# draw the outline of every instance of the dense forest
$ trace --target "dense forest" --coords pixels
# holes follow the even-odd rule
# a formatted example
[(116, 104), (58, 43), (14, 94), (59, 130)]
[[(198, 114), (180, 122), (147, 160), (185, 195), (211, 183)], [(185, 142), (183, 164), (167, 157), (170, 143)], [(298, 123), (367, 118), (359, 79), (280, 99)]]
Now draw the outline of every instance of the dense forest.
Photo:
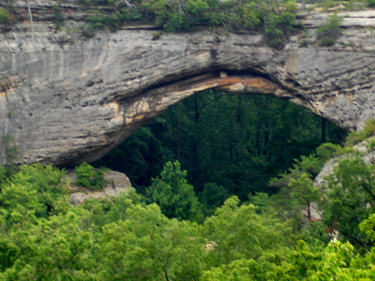
[(316, 147), (325, 142), (338, 144), (343, 143), (346, 133), (333, 124), (315, 115), (309, 111), (286, 101), (267, 96), (247, 95), (237, 95), (212, 91), (206, 91), (186, 99), (174, 106), (145, 126), (141, 128), (121, 145), (93, 165), (98, 167), (103, 166), (126, 173), (138, 191), (143, 193), (144, 188), (151, 184), (151, 178), (156, 178), (162, 170), (165, 163), (179, 161), (183, 169), (188, 171), (187, 179), (194, 187), (196, 193), (204, 197), (210, 194), (220, 194), (225, 197), (236, 194), (242, 200), (246, 200), (249, 193), (266, 192), (271, 194), (279, 191), (278, 187), (268, 185), (270, 179), (290, 168), (296, 159), (302, 155), (307, 156), (315, 151)]
[[(199, 201), (178, 162), (167, 162), (159, 177), (153, 179), (144, 196), (132, 192), (108, 199), (93, 199), (75, 207), (68, 204), (69, 189), (64, 170), (38, 164), (15, 167), (6, 166), (1, 169), (0, 218), (0, 280), (220, 280), (373, 280), (375, 276), (374, 263), (375, 216), (373, 212), (374, 172), (374, 161), (368, 165), (351, 149), (343, 149), (338, 145), (324, 144), (313, 154), (298, 161), (288, 172), (273, 180), (275, 184), (283, 186), (277, 195), (259, 193), (242, 202), (235, 196), (228, 197), (222, 205), (213, 210), (209, 203)], [(327, 185), (321, 188), (312, 188), (312, 176), (328, 158), (343, 153), (351, 156), (340, 161), (333, 176), (327, 178)], [(308, 207), (311, 201), (316, 201), (323, 212), (323, 220), (302, 220), (302, 209)], [(89, 171), (95, 171), (88, 164), (76, 168), (81, 181)], [(327, 231), (330, 225), (340, 234), (333, 239)], [(374, 150), (374, 142), (369, 142), (368, 148)], [(372, 134), (375, 127), (372, 122)]]
[[(375, 280), (375, 140), (367, 139), (375, 133), (375, 120), (367, 120), (363, 130), (348, 135), (329, 122), (298, 106), (266, 96), (235, 95), (211, 91), (206, 91), (182, 101), (143, 127), (112, 152), (92, 165), (84, 163), (76, 167), (77, 183), (87, 190), (98, 190), (105, 185), (103, 166), (124, 172), (131, 178), (135, 191), (112, 198), (87, 200), (76, 207), (69, 204), (70, 185), (64, 169), (39, 164), (16, 166), (17, 147), (13, 146), (11, 136), (2, 137), (2, 149), (8, 164), (0, 168), (0, 280), (198, 280), (202, 281), (289, 280)], [(295, 21), (296, 5), (293, 1), (227, 1), (205, 0), (171, 1), (143, 1), (81, 0), (90, 14), (82, 34), (89, 37), (100, 28), (108, 28), (114, 31), (126, 22), (151, 22), (166, 32), (182, 32), (221, 27), (227, 30), (262, 31), (269, 45), (279, 48), (298, 25)], [(325, 46), (339, 33), (338, 18), (333, 16), (319, 32), (332, 36), (320, 38)], [(313, 186), (313, 180), (326, 162), (333, 157), (337, 163), (322, 186)], [(8, 7), (0, 10), (0, 24), (12, 25), (16, 19), (12, 13), (12, 0), (7, 0)], [(61, 8), (56, 5), (55, 28), (62, 28), (64, 20)], [(366, 139), (367, 156), (352, 147)], [(362, 1), (345, 1), (345, 5), (356, 5)], [(336, 1), (322, 1), (321, 5), (331, 6)], [(375, 5), (373, 0), (367, 0), (366, 5)]]
[[(158, 170), (149, 159), (162, 167), (156, 175), (143, 181), (136, 177), (146, 186), (137, 186), (139, 192), (133, 191), (114, 198), (89, 200), (75, 207), (69, 204), (70, 189), (65, 170), (39, 164), (19, 166), (14, 165), (17, 150), (8, 139), (4, 150), (9, 163), (0, 169), (0, 222), (0, 280), (263, 280), (373, 280), (375, 276), (374, 258), (375, 218), (374, 212), (375, 178), (374, 163), (375, 141), (368, 141), (366, 145), (370, 156), (367, 164), (352, 146), (374, 134), (375, 122), (369, 119), (362, 131), (348, 135), (345, 147), (323, 141), (342, 142), (343, 132), (305, 110), (272, 98), (230, 95), (221, 93), (205, 92), (182, 102), (140, 130), (129, 142), (131, 146), (122, 145), (109, 159), (126, 167), (127, 160), (144, 176)], [(78, 179), (76, 183), (95, 190), (104, 184), (103, 177), (105, 171), (84, 163), (76, 168)], [(333, 175), (327, 177), (325, 186), (313, 187), (313, 180), (326, 161), (334, 157), (338, 162)], [(195, 168), (193, 177), (181, 167), (194, 168), (196, 164), (201, 165), (202, 177)], [(258, 168), (259, 177), (239, 177), (249, 169), (249, 174), (255, 175)], [(313, 209), (321, 213), (322, 219), (312, 218)], [(244, 191), (232, 187), (240, 183)], [(262, 174), (273, 178), (267, 183)]]

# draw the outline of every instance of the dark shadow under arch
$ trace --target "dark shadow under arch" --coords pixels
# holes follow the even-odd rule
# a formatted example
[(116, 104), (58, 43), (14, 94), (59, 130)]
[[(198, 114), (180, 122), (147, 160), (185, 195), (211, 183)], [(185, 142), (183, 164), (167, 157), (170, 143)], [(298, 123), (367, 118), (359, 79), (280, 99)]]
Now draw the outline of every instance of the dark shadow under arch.
[(272, 193), (277, 191), (267, 188), (268, 182), (271, 178), (291, 167), (293, 160), (303, 155), (310, 155), (319, 144), (325, 141), (337, 143), (342, 141), (346, 133), (330, 122), (317, 116), (309, 111), (285, 101), (269, 96), (237, 94), (206, 90), (182, 100), (141, 128), (112, 152), (93, 164), (97, 166), (101, 165), (126, 173), (132, 181), (140, 190), (151, 183), (151, 178), (157, 177), (167, 161), (180, 161), (184, 170), (188, 170), (188, 178), (198, 192), (202, 191), (206, 183), (213, 183), (224, 186), (233, 194), (239, 195), (243, 201), (249, 193), (264, 191)]

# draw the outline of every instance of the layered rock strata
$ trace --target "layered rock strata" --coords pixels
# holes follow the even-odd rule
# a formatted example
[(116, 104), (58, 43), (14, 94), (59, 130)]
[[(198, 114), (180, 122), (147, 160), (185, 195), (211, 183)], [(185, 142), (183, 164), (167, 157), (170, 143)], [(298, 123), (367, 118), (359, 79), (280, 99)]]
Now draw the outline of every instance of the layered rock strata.
[[(324, 21), (327, 15), (315, 14), (301, 19), (307, 28), (307, 36), (293, 35), (283, 50), (278, 51), (266, 46), (261, 34), (234, 34), (206, 32), (177, 34), (165, 33), (156, 41), (151, 27), (124, 27), (115, 33), (107, 31), (98, 32), (92, 39), (86, 39), (74, 31), (83, 21), (85, 12), (74, 0), (65, 1), (63, 12), (66, 19), (66, 29), (56, 32), (51, 21), (51, 1), (30, 1), (34, 21), (32, 25), (27, 20), (27, 7), (24, 1), (16, 1), (19, 13), (24, 16), (25, 21), (0, 34), (0, 134), (15, 139), (2, 144), (19, 147), (18, 160), (20, 164), (37, 162), (70, 166), (85, 161), (90, 162), (103, 156), (139, 128), (177, 102), (198, 92), (209, 89), (245, 94), (263, 94), (285, 99), (307, 108), (313, 112), (328, 119), (344, 129), (351, 131), (361, 128), (364, 120), (375, 117), (375, 36), (371, 27), (375, 27), (375, 11), (342, 13), (344, 33), (333, 47), (320, 47), (315, 44), (315, 31)], [(0, 164), (6, 164), (5, 151), (0, 156)]]

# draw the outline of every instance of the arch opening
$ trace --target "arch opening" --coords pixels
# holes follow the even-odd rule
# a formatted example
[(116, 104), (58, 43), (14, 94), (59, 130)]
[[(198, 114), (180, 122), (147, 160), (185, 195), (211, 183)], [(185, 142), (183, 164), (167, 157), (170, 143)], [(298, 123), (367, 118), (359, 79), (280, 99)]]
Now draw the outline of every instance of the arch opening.
[(188, 180), (195, 188), (198, 193), (203, 191), (208, 183), (225, 187), (229, 194), (238, 195), (242, 200), (246, 200), (249, 193), (262, 192), (274, 193), (279, 191), (268, 186), (269, 180), (291, 167), (293, 160), (303, 155), (309, 155), (323, 142), (341, 143), (347, 133), (327, 120), (320, 117), (308, 110), (284, 100), (268, 95), (247, 95), (211, 90), (205, 90), (188, 97), (174, 105), (147, 124), (142, 127), (113, 151), (98, 161), (93, 163), (96, 166), (105, 166), (126, 173), (141, 193), (151, 183), (151, 179), (158, 176), (166, 162), (178, 160), (184, 169), (188, 171)]
[(255, 69), (245, 71), (227, 70), (206, 71), (187, 76), (174, 76), (158, 83), (157, 86), (150, 86), (140, 93), (119, 93), (111, 100), (105, 99), (106, 106), (113, 106), (122, 116), (123, 124), (120, 132), (113, 133), (109, 132), (105, 137), (107, 145), (94, 149), (84, 155), (78, 157), (78, 161), (68, 163), (68, 165), (75, 165), (83, 161), (92, 162), (102, 157), (108, 153), (138, 129), (165, 111), (171, 106), (180, 101), (197, 93), (208, 90), (238, 94), (245, 94), (273, 96), (301, 106), (306, 108), (315, 114), (323, 116), (343, 128), (348, 129), (338, 121), (321, 111), (321, 104), (328, 102), (322, 101), (316, 102), (295, 89), (296, 83), (291, 77), (285, 83), (279, 83), (276, 79), (272, 79), (268, 74), (265, 74)]

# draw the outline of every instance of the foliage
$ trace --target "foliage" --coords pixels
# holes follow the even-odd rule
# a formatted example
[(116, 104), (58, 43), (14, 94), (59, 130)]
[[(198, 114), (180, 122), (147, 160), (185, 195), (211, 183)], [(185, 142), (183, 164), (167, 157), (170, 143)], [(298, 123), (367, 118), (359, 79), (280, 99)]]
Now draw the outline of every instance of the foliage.
[[(201, 279), (206, 281), (213, 280), (286, 280), (339, 280), (343, 281), (352, 280), (372, 280), (375, 272), (373, 266), (372, 259), (374, 256), (373, 252), (366, 254), (365, 258), (354, 254), (354, 247), (349, 243), (342, 243), (338, 241), (330, 242), (325, 249), (322, 249), (318, 252), (313, 252), (305, 242), (299, 241), (296, 249), (283, 255), (265, 255), (258, 261), (246, 259), (236, 260), (227, 266), (215, 267), (208, 271), (204, 271)], [(289, 257), (286, 260), (285, 256)]]
[(58, 30), (59, 30), (63, 24), (65, 20), (62, 11), (61, 7), (56, 7), (58, 6), (52, 8), (55, 12), (53, 22), (55, 23), (57, 31)]
[(269, 250), (271, 252), (290, 244), (287, 238), (290, 234), (290, 228), (274, 217), (265, 214), (261, 216), (256, 213), (256, 207), (250, 204), (239, 206), (239, 201), (237, 197), (231, 197), (225, 201), (224, 205), (216, 210), (215, 215), (206, 219), (204, 223), (204, 235), (213, 247), (208, 253), (206, 262), (212, 266), (229, 265), (232, 261), (240, 259), (257, 259)]
[(366, 7), (367, 2), (362, 0), (360, 1), (354, 0), (350, 0), (343, 3), (344, 7), (345, 5), (345, 10), (353, 11), (358, 10), (364, 10)]
[[(223, 27), (230, 31), (246, 30), (251, 31), (263, 31), (266, 36), (266, 41), (276, 47), (282, 48), (287, 37), (293, 29), (294, 21), (295, 23), (296, 4), (289, 0), (284, 7), (284, 2), (280, 1), (266, 1), (254, 0), (241, 2), (235, 1), (199, 0), (169, 1), (159, 0), (146, 1), (144, 0), (136, 1), (107, 1), (83, 0), (81, 1), (87, 8), (91, 8), (89, 16), (86, 19), (91, 25), (93, 29), (97, 29), (108, 28), (113, 31), (117, 29), (125, 23), (134, 22), (154, 23), (157, 27), (169, 32), (178, 32), (195, 31), (204, 28)], [(105, 11), (96, 9), (98, 5), (104, 5), (109, 6)]]
[(293, 25), (295, 21), (295, 15), (288, 11), (283, 11), (280, 15), (276, 14), (269, 14), (267, 18), (267, 23), (265, 27), (265, 34), (268, 45), (276, 49), (280, 50), (284, 48), (284, 44), (286, 41), (288, 35), (293, 29)]
[(152, 35), (152, 40), (156, 40), (160, 39), (161, 35), (162, 35), (161, 32), (153, 32)]
[(364, 122), (364, 125), (363, 129), (353, 132), (351, 132), (348, 136), (346, 141), (346, 145), (351, 146), (352, 146), (368, 138), (374, 134), (375, 130), (375, 120), (373, 119), (369, 119)]
[(366, 2), (367, 6), (372, 8), (375, 7), (375, 1), (373, 0), (366, 0)]
[(7, 217), (9, 222), (14, 223), (22, 222), (26, 217), (35, 220), (35, 218), (47, 217), (54, 214), (57, 214), (66, 208), (67, 203), (63, 197), (66, 193), (64, 178), (65, 172), (51, 166), (43, 166), (39, 164), (29, 165), (21, 166), (19, 172), (13, 175), (12, 178), (1, 185), (0, 203), (6, 211), (2, 214)]
[[(286, 230), (273, 218), (264, 217), (264, 221), (254, 213), (254, 206), (238, 207), (238, 199), (230, 199), (218, 213), (218, 219), (212, 218), (204, 228), (194, 223), (169, 219), (162, 214), (160, 209), (156, 204), (144, 205), (136, 194), (122, 195), (110, 202), (106, 200), (92, 200), (74, 208), (68, 205), (62, 185), (63, 172), (50, 166), (35, 165), (21, 167), (21, 172), (17, 174), (4, 186), (0, 201), (4, 208), (0, 213), (0, 278), (6, 280), (122, 280), (130, 278), (134, 280), (199, 280), (204, 268), (209, 268), (213, 256), (223, 256), (222, 249), (230, 246), (234, 242), (247, 246), (232, 252), (234, 256), (262, 255), (261, 248), (268, 249), (275, 248), (278, 240), (284, 244)], [(218, 245), (217, 249), (210, 252), (207, 247), (207, 242), (214, 239)], [(236, 239), (226, 242), (225, 233), (236, 232)], [(255, 243), (248, 245), (248, 239), (261, 241), (259, 245)], [(235, 221), (224, 222), (231, 216)], [(171, 180), (175, 175), (163, 176)], [(49, 210), (42, 206), (49, 205), (53, 206)], [(253, 247), (258, 252), (251, 252)], [(48, 198), (53, 198), (51, 203)]]
[(0, 167), (0, 184), (4, 178), (9, 177), (14, 173), (17, 171), (16, 161), (18, 157), (18, 153), (19, 151), (18, 147), (12, 144), (14, 140), (12, 136), (8, 135), (4, 135), (2, 138), (2, 146), (4, 151), (6, 162), (5, 166), (4, 167)]
[[(221, 207), (201, 225), (185, 220), (170, 219), (163, 215), (160, 208), (155, 204), (146, 205), (137, 194), (131, 192), (108, 200), (89, 200), (77, 207), (69, 206), (64, 185), (65, 172), (53, 167), (36, 164), (20, 166), (20, 171), (1, 185), (0, 202), (2, 208), (0, 212), (0, 280), (7, 280), (144, 280), (201, 280), (206, 281), (215, 280), (281, 280), (332, 280), (333, 275), (336, 280), (373, 280), (375, 276), (375, 248), (371, 248), (361, 256), (356, 253), (358, 245), (333, 240), (325, 247), (315, 243), (313, 237), (307, 242), (302, 241), (294, 242), (299, 234), (293, 233), (288, 223), (280, 221), (272, 210), (259, 209), (248, 203), (241, 204), (237, 197), (228, 198)], [(170, 183), (180, 184), (186, 175), (177, 164), (170, 163), (161, 178)], [(337, 177), (342, 179), (349, 164), (360, 172), (353, 180), (362, 184), (370, 180), (360, 162), (349, 162), (338, 169)], [(375, 214), (370, 214), (358, 227), (372, 243), (375, 238)], [(264, 203), (271, 198), (260, 194)]]
[(362, 222), (360, 223), (359, 227), (362, 233), (364, 233), (370, 241), (374, 243), (375, 241), (375, 214), (370, 214), (368, 218)]
[(196, 196), (192, 185), (188, 184), (186, 177), (187, 172), (181, 170), (180, 162), (176, 161), (175, 163), (167, 162), (159, 178), (153, 180), (152, 184), (146, 191), (146, 195), (149, 200), (158, 204), (163, 214), (169, 218), (176, 218), (180, 220), (184, 220), (188, 219), (193, 220), (201, 220), (201, 212), (200, 205)]
[(204, 281), (225, 281), (229, 280), (244, 281), (250, 280), (259, 281), (278, 280), (283, 281), (292, 280), (296, 280), (293, 276), (288, 274), (292, 269), (292, 267), (284, 261), (280, 262), (280, 258), (279, 255), (271, 254), (266, 254), (257, 261), (253, 259), (241, 259), (231, 262), (228, 266), (214, 267), (208, 271), (204, 271), (201, 280)]
[(328, 8), (331, 8), (335, 6), (336, 4), (337, 3), (333, 0), (324, 0), (320, 1), (317, 3), (317, 7), (318, 6), (322, 7), (325, 12)]
[(106, 183), (104, 176), (106, 170), (105, 168), (95, 169), (90, 165), (85, 162), (84, 162), (75, 168), (76, 173), (78, 180), (77, 178), (76, 184), (87, 188), (96, 190), (97, 189), (101, 189)]
[(217, 208), (221, 206), (224, 202), (230, 196), (227, 190), (223, 186), (219, 186), (215, 183), (207, 183), (206, 185), (205, 183), (203, 190), (200, 194), (199, 197), (200, 201), (204, 204), (204, 209), (206, 212), (206, 216), (208, 215), (212, 215), (216, 209)]
[(321, 145), (316, 149), (316, 156), (320, 159), (320, 163), (323, 164), (332, 158), (344, 153), (343, 149), (340, 145), (336, 144), (329, 143), (325, 143)]
[(166, 162), (174, 160), (173, 154), (165, 144), (168, 143), (168, 123), (162, 118), (156, 117), (152, 122), (147, 125), (142, 127), (122, 144), (115, 149), (109, 154), (93, 164), (97, 167), (105, 165), (107, 167), (118, 171), (125, 172), (132, 181), (133, 186), (137, 187), (137, 191), (143, 194), (145, 193), (144, 187), (145, 188), (151, 185), (151, 178), (156, 178), (162, 170)]
[(375, 211), (374, 206), (375, 192), (374, 169), (374, 165), (368, 165), (359, 157), (344, 159), (340, 161), (338, 166), (334, 167), (334, 174), (327, 176), (327, 185), (328, 191), (326, 200), (323, 205), (324, 209), (324, 220), (327, 225), (334, 225), (337, 230), (347, 239), (352, 243), (357, 244), (367, 243), (365, 238), (358, 227), (359, 223), (365, 219)]
[(0, 8), (0, 23), (4, 24), (7, 20), (8, 16), (6, 11)]
[(294, 159), (295, 162), (292, 167), (287, 172), (280, 174), (276, 177), (271, 179), (269, 184), (279, 189), (290, 187), (291, 181), (295, 181), (301, 177), (308, 178), (311, 180), (316, 177), (325, 163), (330, 159), (337, 155), (341, 154), (343, 151), (342, 146), (329, 143), (325, 143), (320, 146), (316, 149), (316, 153), (311, 154), (308, 156), (301, 156), (300, 159)]
[[(321, 202), (323, 194), (321, 188), (313, 186), (313, 180), (318, 174), (326, 162), (333, 157), (344, 152), (341, 146), (329, 143), (325, 143), (318, 147), (315, 153), (308, 156), (301, 156), (300, 160), (295, 159), (295, 164), (290, 168), (288, 172), (281, 174), (276, 178), (271, 179), (270, 185), (280, 189), (280, 192), (268, 198), (261, 194), (255, 197), (249, 199), (257, 205), (264, 205), (263, 208), (266, 209), (271, 207), (278, 210), (280, 217), (286, 220), (291, 220), (294, 230), (301, 231), (307, 220), (310, 233), (316, 232), (320, 227), (320, 223), (316, 223), (315, 225), (311, 225), (310, 221), (317, 219), (312, 216), (313, 209), (317, 211), (313, 202)], [(326, 241), (326, 236), (320, 231), (315, 235), (319, 241)], [(303, 210), (307, 211), (305, 220), (302, 218)]]
[(10, 11), (0, 8), (0, 24), (9, 25), (13, 23), (14, 22), (14, 18), (13, 17), (9, 12)]
[[(328, 122), (325, 128), (322, 127), (322, 120), (307, 110), (288, 102), (265, 96), (243, 95), (234, 95), (211, 91), (207, 91), (185, 99), (137, 131), (112, 152), (93, 165), (98, 167), (104, 165), (114, 170), (124, 172), (132, 181), (138, 192), (144, 193), (144, 188), (152, 184), (150, 179), (158, 176), (166, 162), (179, 160), (182, 168), (188, 171), (187, 179), (202, 202), (208, 202), (214, 206), (209, 212), (222, 203), (223, 196), (216, 205), (212, 199), (205, 201), (206, 195), (202, 195), (208, 182), (226, 189), (228, 195), (237, 195), (242, 201), (247, 200), (249, 193), (263, 192), (274, 193), (278, 192), (282, 186), (268, 185), (269, 180), (279, 174), (284, 172), (302, 155), (310, 155), (322, 142), (322, 131), (325, 130), (326, 140), (338, 144), (347, 133)], [(307, 172), (316, 175), (321, 167), (319, 163), (316, 168), (310, 167)], [(318, 156), (316, 160), (309, 160), (321, 163), (322, 156)], [(315, 165), (305, 160), (304, 165)], [(325, 153), (330, 154), (328, 147)]]
[(311, 204), (319, 200), (321, 196), (321, 192), (319, 188), (313, 186), (313, 181), (307, 173), (303, 173), (300, 177), (296, 179), (291, 179), (288, 185), (291, 189), (291, 194), (292, 198), (300, 201), (306, 207), (307, 211), (307, 217), (308, 221), (312, 221), (311, 208)]
[(285, 9), (289, 12), (293, 14), (296, 14), (298, 11), (298, 6), (295, 1), (286, 1), (285, 4)]
[(153, 204), (145, 207), (133, 205), (126, 211), (127, 219), (103, 226), (103, 233), (99, 241), (99, 251), (97, 257), (101, 265), (98, 270), (100, 280), (151, 280), (197, 280), (202, 269), (201, 259), (204, 254), (203, 241), (199, 234), (199, 227), (186, 221), (180, 223), (175, 219), (170, 220), (161, 214), (160, 210), (157, 205)]
[(334, 45), (336, 41), (341, 35), (341, 30), (340, 26), (342, 22), (342, 18), (335, 14), (336, 15), (330, 15), (326, 21), (326, 23), (319, 28), (316, 32), (317, 32), (317, 36), (318, 44), (321, 46), (330, 46)]

